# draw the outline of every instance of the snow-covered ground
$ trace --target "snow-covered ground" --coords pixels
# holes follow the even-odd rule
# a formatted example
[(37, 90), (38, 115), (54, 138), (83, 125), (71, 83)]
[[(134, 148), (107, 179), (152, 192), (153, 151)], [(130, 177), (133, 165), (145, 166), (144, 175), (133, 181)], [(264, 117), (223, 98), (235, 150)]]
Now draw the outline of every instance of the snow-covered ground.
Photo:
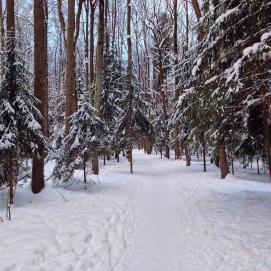
[[(113, 161), (101, 171), (100, 182), (86, 192), (80, 183), (63, 188), (51, 188), (49, 184), (41, 194), (33, 196), (27, 188), (18, 188), (11, 222), (5, 220), (0, 226), (0, 271), (78, 271), (82, 270), (97, 271), (235, 271), (271, 271), (271, 184), (243, 180), (239, 178), (230, 177), (224, 181), (219, 180), (219, 173), (215, 167), (209, 166), (209, 173), (203, 173), (201, 164), (194, 163), (191, 168), (186, 168), (184, 162), (162, 159), (157, 156), (147, 156), (137, 150), (134, 155), (135, 159), (135, 174), (130, 175), (128, 163), (124, 160), (118, 164)], [(3, 207), (5, 194), (1, 192), (1, 206)], [(0, 213), (4, 218), (4, 207)], [(76, 179), (81, 179), (79, 172)]]

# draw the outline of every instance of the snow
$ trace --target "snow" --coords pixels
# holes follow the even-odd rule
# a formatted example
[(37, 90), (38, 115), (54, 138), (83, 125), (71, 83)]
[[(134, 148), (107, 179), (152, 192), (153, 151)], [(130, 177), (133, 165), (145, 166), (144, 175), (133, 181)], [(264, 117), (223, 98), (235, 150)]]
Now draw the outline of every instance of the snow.
[(204, 84), (207, 85), (212, 83), (215, 82), (218, 77), (219, 76), (215, 76), (211, 77), (208, 81), (207, 79)]
[(261, 37), (261, 41), (263, 42), (267, 40), (271, 37), (271, 31), (264, 33)]
[(260, 47), (262, 43), (260, 41), (259, 43), (255, 43), (251, 46), (244, 49), (243, 54), (243, 56), (249, 56), (251, 54), (256, 54), (259, 50)]
[(196, 66), (193, 67), (192, 72), (192, 76), (195, 77), (197, 72), (201, 69), (199, 68), (202, 63), (202, 58), (198, 58), (196, 62)]
[[(235, 177), (231, 176), (224, 181), (220, 180), (218, 171), (213, 165), (208, 165), (208, 173), (203, 173), (201, 163), (194, 162), (191, 168), (186, 167), (184, 161), (165, 160), (154, 155), (148, 156), (139, 151), (134, 152), (135, 163), (133, 176), (129, 174), (129, 164), (123, 159), (120, 164), (112, 160), (106, 167), (101, 169), (100, 182), (85, 191), (81, 181), (82, 173), (77, 171), (74, 181), (65, 188), (52, 188), (49, 181), (46, 189), (40, 194), (33, 196), (27, 188), (17, 188), (15, 204), (13, 209), (11, 222), (5, 221), (0, 224), (0, 270), (59, 271), (77, 270), (104, 271), (195, 271), (269, 271), (271, 264), (270, 252), (271, 248), (271, 184), (245, 180), (244, 175)], [(46, 175), (48, 179), (52, 171), (52, 163), (47, 165)], [(1, 192), (0, 206), (4, 206), (6, 193)], [(1, 213), (3, 218), (4, 212), (2, 208)]]
[(224, 22), (226, 18), (235, 13), (239, 11), (238, 7), (235, 8), (227, 10), (224, 14), (223, 14), (216, 19), (215, 24), (219, 24), (223, 22), (223, 20)]

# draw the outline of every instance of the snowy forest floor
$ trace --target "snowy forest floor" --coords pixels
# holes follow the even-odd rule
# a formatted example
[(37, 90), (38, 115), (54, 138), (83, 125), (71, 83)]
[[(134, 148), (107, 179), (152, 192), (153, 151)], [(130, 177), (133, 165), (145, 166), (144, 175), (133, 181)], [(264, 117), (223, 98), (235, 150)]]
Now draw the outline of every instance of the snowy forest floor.
[[(45, 190), (39, 195), (32, 195), (28, 188), (17, 188), (15, 203), (12, 213), (12, 221), (0, 222), (0, 271), (75, 271), (79, 270), (100, 271), (246, 271), (270, 271), (271, 261), (271, 184), (249, 181), (231, 176), (224, 181), (220, 180), (218, 170), (210, 165), (207, 173), (203, 173), (201, 164), (195, 163), (188, 169), (182, 161), (161, 159), (154, 155), (148, 156), (139, 151), (135, 151), (135, 173), (130, 175), (128, 162), (124, 158), (118, 165), (114, 160), (102, 169), (99, 183), (85, 191), (80, 181), (65, 188), (53, 188), (48, 184)], [(3, 218), (6, 193), (1, 192), (1, 214)], [(82, 176), (79, 172), (74, 180), (80, 180)], [(48, 164), (47, 177), (52, 168)]]

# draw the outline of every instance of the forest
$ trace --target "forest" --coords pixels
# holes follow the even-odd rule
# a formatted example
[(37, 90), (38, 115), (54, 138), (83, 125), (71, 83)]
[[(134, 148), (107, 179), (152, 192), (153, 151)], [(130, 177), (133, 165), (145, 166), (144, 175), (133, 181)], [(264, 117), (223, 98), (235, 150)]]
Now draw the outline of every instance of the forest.
[[(145, 199), (152, 192), (164, 198), (168, 185), (162, 182), (163, 174), (168, 174), (168, 180), (182, 178), (183, 188), (193, 195), (191, 185), (185, 181), (193, 177), (196, 185), (201, 178), (215, 186), (225, 182), (225, 189), (231, 191), (227, 184), (238, 187), (245, 193), (246, 189), (256, 197), (260, 206), (260, 200), (270, 207), (271, 201), (264, 194), (255, 196), (255, 190), (270, 193), (271, 165), (271, 7), (271, 0), (0, 0), (0, 245), (1, 241), (1, 224), (5, 219), (1, 214), (4, 209), (7, 220), (11, 220), (13, 209), (15, 220), (25, 215), (16, 212), (16, 198), (31, 201), (38, 198), (46, 205), (46, 195), (57, 193), (66, 201), (66, 190), (76, 186), (70, 197), (76, 197), (78, 191), (89, 193), (89, 198), (106, 184), (99, 179), (137, 180), (140, 171), (143, 179), (154, 175), (159, 184), (161, 191), (156, 188), (141, 196)], [(220, 269), (208, 267), (200, 270), (200, 265), (185, 269), (146, 266), (150, 263), (147, 259), (145, 267), (116, 269), (125, 271), (208, 270), (235, 270), (238, 262)], [(51, 269), (53, 270), (116, 270), (110, 259), (110, 266), (104, 267), (92, 266)], [(242, 270), (267, 270), (271, 263), (267, 258), (260, 268), (256, 257), (250, 269), (245, 265)], [(1, 270), (27, 270), (12, 266), (9, 259)], [(51, 270), (48, 264), (42, 269), (28, 263), (35, 270)], [(196, 191), (205, 191), (206, 187), (200, 184)], [(188, 174), (201, 174), (199, 180)], [(249, 199), (244, 195), (244, 201), (236, 202), (242, 205)], [(128, 186), (116, 181), (119, 188)], [(266, 227), (262, 234), (270, 235)], [(172, 219), (159, 216), (159, 220)], [(267, 243), (266, 250), (270, 252), (271, 248)], [(254, 222), (261, 219), (261, 212)], [(235, 219), (234, 207), (230, 205)], [(160, 223), (154, 219), (151, 223)]]

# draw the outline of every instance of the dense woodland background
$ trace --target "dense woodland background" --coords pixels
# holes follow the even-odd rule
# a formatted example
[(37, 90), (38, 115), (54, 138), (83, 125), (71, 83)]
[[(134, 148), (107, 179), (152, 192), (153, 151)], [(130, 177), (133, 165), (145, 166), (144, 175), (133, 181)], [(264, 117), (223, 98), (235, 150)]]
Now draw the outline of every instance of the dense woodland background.
[(271, 0), (157, 0), (153, 1), (145, 0), (37, 0), (33, 1), (17, 0), (0, 1), (1, 90), (0, 95), (0, 186), (9, 187), (9, 204), (13, 202), (15, 184), (30, 176), (32, 180), (32, 192), (39, 193), (44, 186), (44, 164), (50, 160), (55, 160), (54, 181), (66, 182), (76, 169), (83, 169), (86, 183), (88, 172), (99, 175), (99, 158), (110, 159), (114, 155), (118, 162), (120, 155), (126, 155), (130, 163), (130, 169), (133, 173), (133, 161), (132, 152), (134, 147), (144, 148), (147, 155), (156, 152), (169, 159), (174, 150), (175, 159), (185, 158), (188, 167), (191, 163), (191, 155), (197, 155), (203, 158), (203, 170), (206, 171), (206, 160), (216, 164), (221, 169), (221, 177), (225, 178), (229, 172), (234, 170), (233, 161), (240, 161), (245, 168), (249, 163), (263, 161), (271, 175), (270, 136), (271, 24)]

